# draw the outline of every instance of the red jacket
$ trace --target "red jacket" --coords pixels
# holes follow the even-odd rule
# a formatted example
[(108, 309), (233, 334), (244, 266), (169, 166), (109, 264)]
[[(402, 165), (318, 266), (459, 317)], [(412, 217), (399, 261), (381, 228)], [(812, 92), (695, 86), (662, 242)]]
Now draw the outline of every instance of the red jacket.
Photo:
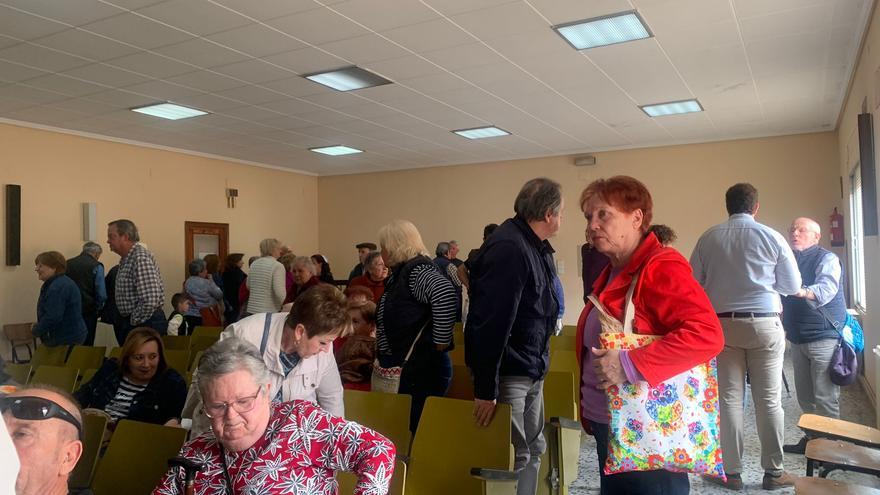
[(373, 295), (373, 302), (378, 305), (381, 297), (384, 293), (385, 287), (385, 280), (381, 280), (377, 282), (371, 279), (368, 274), (365, 274), (354, 278), (349, 283), (349, 287), (354, 286), (364, 286), (370, 289)]
[[(633, 296), (635, 310), (634, 333), (665, 336), (651, 344), (628, 352), (633, 363), (649, 384), (654, 385), (715, 357), (723, 349), (724, 339), (721, 325), (711, 304), (703, 289), (693, 277), (690, 265), (676, 249), (661, 246), (653, 232), (646, 236), (633, 255), (629, 263), (606, 287), (611, 267), (607, 267), (593, 285), (593, 291), (609, 313), (619, 320), (623, 319), (623, 307), (628, 289), (635, 272), (642, 268)], [(576, 337), (578, 362), (582, 364), (582, 357), (585, 321), (593, 305), (588, 303), (579, 318)]]

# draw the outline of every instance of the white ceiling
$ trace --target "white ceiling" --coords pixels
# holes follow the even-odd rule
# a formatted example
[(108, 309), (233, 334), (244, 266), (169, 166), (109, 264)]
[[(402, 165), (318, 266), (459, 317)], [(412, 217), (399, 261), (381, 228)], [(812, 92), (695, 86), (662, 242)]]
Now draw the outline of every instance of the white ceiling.
[[(322, 175), (368, 172), (824, 130), (835, 127), (873, 0), (117, 0), (0, 0), (0, 118), (182, 149)], [(636, 8), (653, 32), (654, 38), (577, 52), (550, 28), (554, 25)], [(343, 94), (298, 77), (302, 74), (356, 64), (392, 80), (393, 84)], [(129, 108), (167, 100), (209, 111), (212, 115), (173, 122), (131, 112)], [(652, 119), (638, 110), (639, 105), (697, 97), (706, 112)], [(448, 131), (495, 124), (513, 135), (471, 142)], [(364, 149), (364, 154), (326, 158), (306, 148), (337, 144)]]

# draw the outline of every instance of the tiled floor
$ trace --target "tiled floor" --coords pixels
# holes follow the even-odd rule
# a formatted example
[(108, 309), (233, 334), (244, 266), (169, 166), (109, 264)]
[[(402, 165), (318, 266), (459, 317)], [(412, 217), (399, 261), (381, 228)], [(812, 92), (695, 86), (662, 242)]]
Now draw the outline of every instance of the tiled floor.
[[(761, 481), (763, 473), (760, 467), (760, 446), (755, 427), (753, 402), (749, 399), (749, 411), (745, 417), (753, 419), (746, 424), (745, 450), (743, 462), (745, 469), (743, 476), (746, 487), (743, 492), (733, 492), (726, 489), (705, 483), (697, 477), (691, 475), (691, 493), (729, 495), (735, 493), (770, 493), (761, 489)], [(595, 452), (595, 443), (592, 436), (585, 435), (582, 444), (579, 479), (571, 486), (571, 495), (580, 495), (595, 494), (599, 492), (598, 464)], [(841, 415), (843, 419), (868, 425), (875, 426), (875, 414), (872, 404), (859, 384), (843, 388), (841, 395)], [(785, 413), (785, 443), (793, 443), (801, 437), (801, 431), (796, 425), (801, 412), (796, 400), (790, 359), (786, 358), (785, 371), (791, 390), (791, 397), (783, 391), (783, 405)], [(857, 484), (880, 488), (880, 480), (873, 476), (837, 471), (830, 474), (830, 478)], [(800, 476), (805, 474), (806, 461), (802, 455), (785, 454), (785, 469), (793, 474)], [(794, 494), (793, 489), (775, 491), (779, 494)]]

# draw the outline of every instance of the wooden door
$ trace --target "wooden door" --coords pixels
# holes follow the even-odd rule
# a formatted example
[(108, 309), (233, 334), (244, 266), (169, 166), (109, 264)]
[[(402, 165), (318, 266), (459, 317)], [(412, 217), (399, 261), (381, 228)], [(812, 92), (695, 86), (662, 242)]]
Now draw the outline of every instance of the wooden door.
[[(221, 261), (221, 266), (228, 253), (229, 224), (223, 223), (193, 222), (185, 221), (185, 254), (186, 265), (195, 258), (203, 259), (206, 254), (217, 254)], [(185, 265), (185, 279), (189, 275)]]

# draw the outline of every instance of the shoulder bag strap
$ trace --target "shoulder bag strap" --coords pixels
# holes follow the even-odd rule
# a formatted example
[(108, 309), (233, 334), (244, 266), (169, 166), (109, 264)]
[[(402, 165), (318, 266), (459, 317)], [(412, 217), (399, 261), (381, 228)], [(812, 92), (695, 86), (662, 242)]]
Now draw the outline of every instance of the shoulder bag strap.
[(841, 336), (843, 338), (842, 332), (842, 328), (844, 324), (831, 317), (829, 313), (826, 308), (820, 306), (820, 307), (816, 308)]
[(408, 361), (416, 345), (420, 339), (422, 334), (427, 327), (431, 322), (433, 320), (429, 319), (420, 329), (414, 341), (406, 355), (403, 362), (400, 366), (403, 367)]
[(260, 352), (262, 356), (265, 352), (267, 346), (270, 329), (271, 325), (271, 321), (272, 313), (267, 312), (265, 315), (265, 319), (263, 333), (260, 348)]
[(635, 315), (635, 309), (632, 300), (635, 288), (638, 282), (641, 270), (640, 269), (634, 273), (629, 287), (627, 292), (624, 309), (624, 319), (623, 323), (624, 325), (623, 329), (625, 334), (633, 334), (632, 328)]

